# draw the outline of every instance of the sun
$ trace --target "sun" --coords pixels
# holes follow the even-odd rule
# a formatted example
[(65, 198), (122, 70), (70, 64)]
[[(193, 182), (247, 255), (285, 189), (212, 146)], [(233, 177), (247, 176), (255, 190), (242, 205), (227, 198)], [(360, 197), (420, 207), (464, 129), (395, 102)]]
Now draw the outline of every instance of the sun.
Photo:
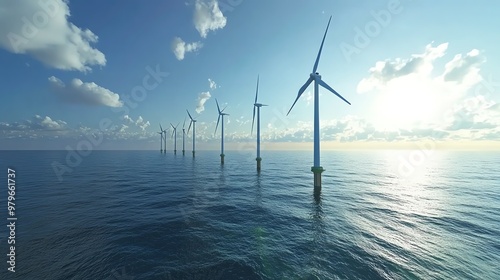
[(428, 80), (423, 80), (412, 78), (410, 79), (398, 79), (390, 82), (392, 83), (382, 91), (375, 102), (373, 110), (374, 114), (374, 123), (377, 128), (386, 130), (405, 129), (411, 129), (421, 125), (438, 122), (439, 116), (439, 112), (443, 105), (444, 100)]

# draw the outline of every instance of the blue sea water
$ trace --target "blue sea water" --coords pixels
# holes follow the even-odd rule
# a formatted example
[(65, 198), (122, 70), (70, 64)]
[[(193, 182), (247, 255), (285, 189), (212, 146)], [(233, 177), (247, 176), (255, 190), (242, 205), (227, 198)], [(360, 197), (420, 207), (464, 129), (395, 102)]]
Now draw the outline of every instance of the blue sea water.
[[(326, 151), (322, 153), (323, 189), (320, 195), (314, 196), (311, 171), (312, 152), (292, 152), (264, 151), (261, 174), (256, 173), (254, 156), (247, 152), (227, 151), (225, 166), (220, 165), (218, 151), (199, 151), (196, 158), (157, 151), (94, 151), (58, 180), (52, 166), (53, 162), (66, 163), (67, 151), (0, 151), (2, 189), (0, 199), (0, 207), (4, 223), (0, 228), (0, 279), (445, 279), (499, 279), (500, 247), (500, 153), (435, 151), (431, 154), (413, 154), (409, 151), (366, 151), (352, 152)], [(16, 273), (7, 271), (7, 178), (7, 167), (16, 170)]]

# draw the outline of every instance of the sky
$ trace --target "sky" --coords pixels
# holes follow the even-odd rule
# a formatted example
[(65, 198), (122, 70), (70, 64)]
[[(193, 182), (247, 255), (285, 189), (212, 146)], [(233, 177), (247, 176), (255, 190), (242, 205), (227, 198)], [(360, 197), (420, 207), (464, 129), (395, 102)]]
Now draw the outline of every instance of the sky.
[[(349, 101), (351, 106), (321, 87), (319, 93), (320, 134), (323, 149), (356, 147), (383, 148), (414, 147), (418, 141), (442, 147), (467, 147), (471, 149), (498, 149), (500, 145), (500, 62), (498, 33), (500, 2), (486, 1), (339, 0), (274, 0), (194, 0), (106, 1), (22, 0), (18, 1), (0, 0), (0, 79), (2, 101), (0, 105), (0, 149), (79, 149), (91, 143), (91, 149), (159, 149), (159, 125), (170, 128), (166, 149), (172, 149), (171, 124), (178, 127), (178, 151), (181, 146), (182, 127), (188, 129), (187, 109), (197, 119), (196, 138), (198, 149), (219, 149), (220, 127), (215, 131), (218, 114), (215, 99), (226, 109), (225, 128), (226, 149), (247, 149), (255, 145), (255, 131), (251, 132), (256, 83), (259, 75), (259, 102), (270, 105), (261, 109), (262, 149), (312, 149), (314, 87), (309, 86), (287, 117), (288, 111), (311, 72), (328, 20), (332, 16), (318, 68), (323, 80)], [(186, 137), (186, 150), (191, 150), (191, 131)]]

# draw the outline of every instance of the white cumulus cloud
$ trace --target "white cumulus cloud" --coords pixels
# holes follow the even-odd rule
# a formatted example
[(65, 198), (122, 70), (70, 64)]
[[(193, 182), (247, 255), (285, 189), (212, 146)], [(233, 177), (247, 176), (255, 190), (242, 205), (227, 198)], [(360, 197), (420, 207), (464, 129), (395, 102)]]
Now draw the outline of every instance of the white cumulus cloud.
[(210, 92), (201, 92), (198, 97), (197, 101), (196, 112), (199, 113), (203, 112), (205, 110), (204, 105), (209, 98), (210, 100), (211, 95)]
[(0, 47), (12, 53), (29, 55), (50, 67), (63, 70), (76, 70), (84, 72), (91, 70), (91, 66), (97, 65), (102, 66), (106, 64), (106, 59), (103, 53), (90, 45), (98, 42), (98, 36), (88, 29), (82, 29), (68, 21), (70, 11), (67, 0), (42, 0), (38, 1), (0, 1)]
[(224, 28), (226, 24), (227, 20), (220, 9), (217, 0), (197, 0), (195, 4), (195, 9), (193, 21), (195, 26), (199, 33), (202, 38), (206, 38), (209, 32)]
[(172, 51), (178, 60), (182, 60), (185, 58), (185, 54), (191, 52), (195, 52), (202, 48), (203, 44), (200, 42), (187, 43), (180, 38), (176, 36), (172, 42), (171, 47)]
[(53, 76), (48, 79), (55, 94), (63, 100), (67, 102), (90, 105), (102, 105), (112, 107), (122, 107), (123, 103), (118, 94), (111, 91), (92, 82), (90, 83), (85, 83), (78, 79), (73, 79), (70, 84), (66, 85), (59, 79)]

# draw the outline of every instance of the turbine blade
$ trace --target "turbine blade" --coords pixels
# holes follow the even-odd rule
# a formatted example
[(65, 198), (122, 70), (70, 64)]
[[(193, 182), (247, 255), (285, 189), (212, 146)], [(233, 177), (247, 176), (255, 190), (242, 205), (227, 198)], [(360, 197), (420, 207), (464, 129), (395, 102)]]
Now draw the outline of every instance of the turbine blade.
[(214, 133), (214, 136), (216, 134), (217, 130), (221, 115), (219, 113), (218, 119)]
[(161, 124), (159, 124), (161, 132), (162, 131), (163, 131)]
[(251, 132), (251, 136), (253, 132), (253, 131), (255, 116), (256, 108), (254, 105), (253, 112), (252, 127)]
[(221, 112), (217, 99), (215, 99), (217, 106), (217, 108), (220, 115)]
[(297, 97), (291, 107), (287, 114), (288, 115), (300, 97), (307, 88), (311, 83), (313, 80), (314, 79), (310, 76), (308, 80), (306, 82), (299, 90)]
[(175, 130), (175, 128), (172, 123), (170, 123), (172, 128), (174, 128)]
[(257, 84), (256, 91), (255, 102), (253, 103), (257, 103), (258, 94), (259, 84), (259, 76), (258, 74)]
[(343, 97), (327, 84), (323, 81), (320, 78), (318, 81), (319, 84), (328, 90), (336, 95), (344, 101), (350, 105), (352, 104)]
[(193, 119), (188, 110), (186, 110), (191, 120), (192, 122), (193, 120)]
[(193, 122), (194, 121), (191, 121), (188, 128), (188, 133), (189, 133), (191, 126)]
[(315, 62), (312, 73), (315, 73), (317, 69), (319, 62), (319, 61), (321, 54), (324, 43), (327, 33), (330, 23), (332, 17), (331, 15), (323, 38), (318, 54), (318, 55)]
[(183, 128), (182, 126), (183, 130), (185, 128), (186, 118), (186, 116), (183, 123)]
[(229, 105), (226, 105), (221, 111), (221, 113), (224, 112), (224, 111), (227, 107)]
[(180, 122), (178, 122), (178, 124), (174, 127), (177, 128), (179, 126)]

